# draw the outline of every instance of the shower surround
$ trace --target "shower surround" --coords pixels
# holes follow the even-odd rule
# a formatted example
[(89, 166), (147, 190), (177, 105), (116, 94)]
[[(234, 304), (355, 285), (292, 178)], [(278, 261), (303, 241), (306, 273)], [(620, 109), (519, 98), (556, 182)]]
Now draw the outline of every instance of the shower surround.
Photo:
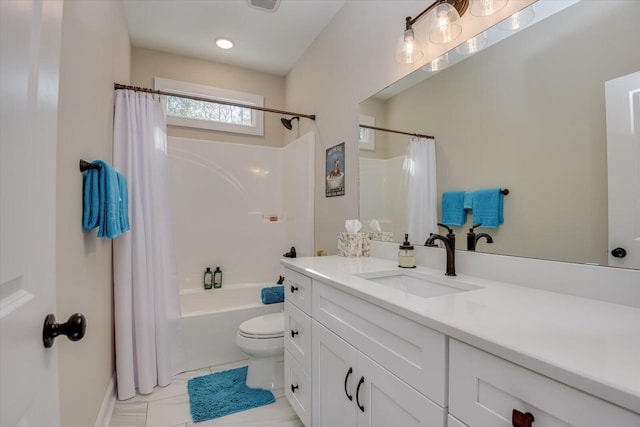
[(223, 287), (235, 284), (258, 283), (275, 283), (282, 271), (278, 261), (293, 245), (301, 256), (313, 255), (313, 173), (314, 133), (307, 133), (285, 147), (280, 148), (170, 137), (168, 141), (170, 180), (179, 286), (181, 290), (202, 288), (203, 273), (206, 267), (221, 267), (223, 274)]

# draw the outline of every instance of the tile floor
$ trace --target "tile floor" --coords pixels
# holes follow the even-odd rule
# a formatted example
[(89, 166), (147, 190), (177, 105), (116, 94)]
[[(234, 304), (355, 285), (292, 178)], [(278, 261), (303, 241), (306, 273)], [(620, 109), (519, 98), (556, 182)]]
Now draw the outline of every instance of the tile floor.
[(188, 380), (194, 377), (247, 365), (247, 360), (234, 363), (186, 372), (175, 376), (171, 384), (165, 387), (157, 387), (150, 395), (139, 395), (129, 400), (116, 402), (112, 415), (110, 427), (258, 427), (304, 427), (284, 396), (284, 389), (273, 390), (276, 401), (269, 405), (229, 415), (224, 417), (194, 424), (191, 417), (187, 387)]

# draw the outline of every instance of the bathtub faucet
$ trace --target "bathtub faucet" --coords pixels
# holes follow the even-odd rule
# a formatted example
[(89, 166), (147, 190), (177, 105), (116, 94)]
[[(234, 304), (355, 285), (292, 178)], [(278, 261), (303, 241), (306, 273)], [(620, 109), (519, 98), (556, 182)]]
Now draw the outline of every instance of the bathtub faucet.
[(295, 247), (292, 246), (290, 249), (291, 250), (283, 255), (283, 256), (287, 258), (296, 258), (296, 251)]

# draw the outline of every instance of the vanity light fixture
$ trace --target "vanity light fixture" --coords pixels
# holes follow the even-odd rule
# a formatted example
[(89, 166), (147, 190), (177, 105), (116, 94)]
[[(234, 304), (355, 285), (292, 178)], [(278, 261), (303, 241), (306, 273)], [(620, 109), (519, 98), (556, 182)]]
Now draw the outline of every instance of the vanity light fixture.
[(475, 16), (483, 17), (492, 15), (502, 9), (508, 4), (508, 0), (472, 0), (469, 9), (471, 14)]
[(224, 37), (217, 37), (215, 40), (216, 45), (220, 48), (226, 50), (231, 49), (234, 45), (233, 41), (231, 39)]
[(488, 40), (486, 32), (482, 32), (476, 36), (466, 41), (457, 47), (456, 50), (457, 54), (466, 55), (475, 53), (483, 49), (486, 47)]
[(460, 19), (460, 15), (456, 9), (452, 5), (445, 1), (439, 3), (436, 7), (431, 17), (429, 28), (429, 38), (431, 42), (438, 44), (446, 44), (458, 38), (462, 32), (462, 27), (457, 23)]
[(411, 23), (411, 18), (407, 16), (405, 27), (400, 41), (400, 45), (398, 49), (397, 60), (398, 62), (406, 64), (411, 64), (420, 60), (423, 56), (423, 52), (418, 47), (418, 45), (415, 32)]
[(449, 58), (448, 53), (444, 53), (444, 54), (436, 58), (422, 67), (421, 69), (428, 72), (433, 72), (443, 70), (449, 66)]
[(414, 24), (432, 11), (434, 15), (430, 17), (428, 32), (429, 39), (434, 43), (449, 43), (458, 37), (461, 33), (462, 29), (458, 22), (469, 6), (469, 0), (437, 0), (415, 17), (406, 17), (405, 22), (405, 27), (397, 53), (396, 58), (400, 63), (410, 64), (418, 61), (423, 57), (423, 53), (418, 47), (416, 34), (413, 28)]
[(533, 5), (517, 12), (499, 23), (497, 27), (503, 30), (511, 31), (519, 29), (526, 26), (532, 21), (535, 16), (535, 13), (533, 9)]
[[(509, 0), (437, 0), (415, 17), (406, 17), (405, 26), (397, 53), (396, 58), (399, 63), (410, 64), (418, 61), (424, 56), (418, 46), (416, 34), (413, 27), (415, 23), (425, 16), (430, 14), (428, 29), (428, 38), (432, 43), (441, 44), (447, 44), (457, 39), (462, 34), (462, 28), (459, 22), (461, 17), (469, 9), (472, 15), (483, 17), (492, 15), (505, 7)], [(486, 34), (483, 34), (465, 42), (466, 47), (459, 48), (466, 54), (481, 50), (486, 43)]]

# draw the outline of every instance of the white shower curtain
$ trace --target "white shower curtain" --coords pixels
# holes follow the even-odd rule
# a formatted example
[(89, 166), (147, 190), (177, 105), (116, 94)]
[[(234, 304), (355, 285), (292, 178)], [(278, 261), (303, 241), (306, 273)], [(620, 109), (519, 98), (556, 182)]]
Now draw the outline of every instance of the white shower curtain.
[(169, 384), (173, 375), (184, 370), (185, 361), (180, 324), (180, 310), (169, 189), (165, 114), (160, 102), (151, 95), (127, 90), (117, 90), (114, 123), (113, 165), (115, 169), (124, 174), (129, 186), (129, 210), (131, 230), (113, 241), (114, 274), (114, 297), (116, 348), (116, 367), (118, 399), (127, 399), (136, 395), (136, 389), (143, 394), (151, 393), (156, 385), (164, 386)]
[(429, 233), (438, 233), (437, 220), (437, 197), (436, 174), (436, 162), (435, 141), (431, 138), (424, 138), (412, 137), (409, 142), (403, 169), (407, 191), (407, 226), (406, 231), (409, 235), (410, 240), (416, 244), (426, 241)]

